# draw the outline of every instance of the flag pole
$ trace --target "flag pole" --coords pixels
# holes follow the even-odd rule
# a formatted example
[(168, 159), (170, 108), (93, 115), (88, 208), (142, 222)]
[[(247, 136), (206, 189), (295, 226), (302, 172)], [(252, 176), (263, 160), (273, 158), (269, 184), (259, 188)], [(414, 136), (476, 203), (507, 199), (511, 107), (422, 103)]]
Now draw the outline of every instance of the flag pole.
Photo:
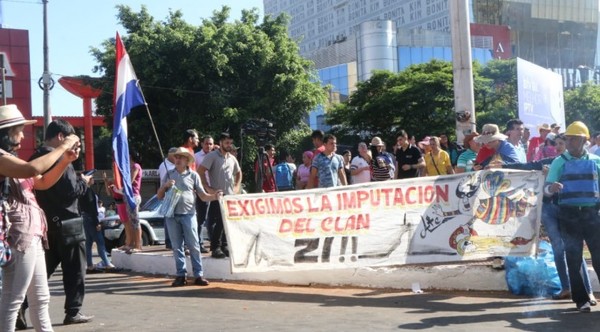
[[(162, 160), (166, 159), (165, 158), (161, 143), (160, 142), (154, 122), (152, 117), (142, 89), (140, 87), (140, 89), (144, 103), (153, 131), (156, 140), (158, 145)], [(138, 83), (139, 85), (139, 81), (138, 79)]]

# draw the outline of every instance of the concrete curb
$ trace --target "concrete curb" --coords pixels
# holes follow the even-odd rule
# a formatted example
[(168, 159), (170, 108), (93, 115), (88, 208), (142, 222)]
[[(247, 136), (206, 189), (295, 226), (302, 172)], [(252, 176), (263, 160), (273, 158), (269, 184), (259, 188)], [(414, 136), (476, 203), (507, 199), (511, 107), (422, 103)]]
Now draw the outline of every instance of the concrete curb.
[[(493, 291), (508, 291), (504, 271), (492, 269), (489, 264), (469, 264), (422, 266), (408, 266), (377, 268), (369, 268), (286, 272), (275, 271), (256, 273), (231, 273), (229, 259), (215, 259), (204, 255), (203, 260), (204, 276), (210, 280), (230, 280), (260, 282), (273, 282), (291, 285), (305, 285), (317, 284), (335, 286), (351, 286), (375, 288), (411, 289), (416, 282), (421, 289), (466, 290)], [(175, 276), (175, 264), (170, 251), (151, 251), (136, 253), (129, 255), (117, 250), (112, 250), (112, 261), (117, 267), (137, 272), (158, 275)], [(592, 270), (590, 275), (594, 284), (594, 289), (598, 289), (598, 282), (595, 274)], [(192, 266), (188, 256), (187, 267)], [(191, 271), (187, 274), (192, 277)]]

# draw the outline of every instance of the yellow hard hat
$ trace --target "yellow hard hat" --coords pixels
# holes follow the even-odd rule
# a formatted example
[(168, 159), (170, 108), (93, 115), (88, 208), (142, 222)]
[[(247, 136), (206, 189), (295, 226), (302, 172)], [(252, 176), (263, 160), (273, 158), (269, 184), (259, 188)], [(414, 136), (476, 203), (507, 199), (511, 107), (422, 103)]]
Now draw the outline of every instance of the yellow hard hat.
[(568, 126), (565, 133), (566, 136), (581, 136), (586, 137), (588, 140), (590, 137), (589, 131), (587, 127), (583, 122), (579, 121), (575, 121)]

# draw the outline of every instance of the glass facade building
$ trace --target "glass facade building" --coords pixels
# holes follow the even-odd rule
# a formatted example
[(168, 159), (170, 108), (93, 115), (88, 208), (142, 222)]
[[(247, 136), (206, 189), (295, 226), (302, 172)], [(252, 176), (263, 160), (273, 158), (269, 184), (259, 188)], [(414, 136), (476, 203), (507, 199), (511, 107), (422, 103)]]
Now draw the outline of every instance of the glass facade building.
[[(469, 0), (471, 23), (510, 26), (511, 42), (510, 46), (513, 55), (568, 76), (580, 68), (597, 68), (600, 64), (598, 27), (599, 23), (600, 0)], [(422, 30), (449, 31), (450, 25), (448, 0), (263, 0), (265, 15), (277, 15), (284, 12), (291, 16), (289, 31), (291, 37), (299, 41), (301, 54), (309, 58), (313, 57), (315, 52), (339, 43), (350, 42), (354, 43), (360, 29), (360, 24), (366, 21), (388, 20), (393, 22), (399, 30)]]
[[(347, 98), (346, 90), (351, 91), (357, 80), (367, 79), (372, 69), (384, 69), (401, 70), (412, 64), (427, 62), (432, 59), (451, 60), (450, 25), (448, 0), (263, 0), (265, 14), (275, 16), (284, 12), (292, 16), (288, 31), (292, 38), (299, 41), (301, 55), (314, 60), (324, 85), (329, 83), (333, 88), (330, 97), (331, 101)], [(562, 75), (564, 88), (574, 87), (591, 79), (600, 84), (599, 20), (600, 0), (469, 0), (469, 13), (471, 22), (479, 26), (476, 32), (471, 25), (472, 36), (473, 58), (483, 64), (494, 58), (518, 57), (553, 71)], [(364, 22), (390, 22), (396, 28), (394, 40), (385, 45), (381, 40), (375, 46), (380, 48), (380, 52), (364, 52), (366, 39), (360, 39), (365, 33)], [(314, 129), (318, 122), (319, 115), (311, 116), (310, 124)], [(504, 30), (505, 37), (497, 37), (503, 33), (490, 32), (486, 27)], [(355, 69), (352, 75), (341, 75), (350, 65)], [(341, 82), (343, 77), (354, 77), (355, 81)]]

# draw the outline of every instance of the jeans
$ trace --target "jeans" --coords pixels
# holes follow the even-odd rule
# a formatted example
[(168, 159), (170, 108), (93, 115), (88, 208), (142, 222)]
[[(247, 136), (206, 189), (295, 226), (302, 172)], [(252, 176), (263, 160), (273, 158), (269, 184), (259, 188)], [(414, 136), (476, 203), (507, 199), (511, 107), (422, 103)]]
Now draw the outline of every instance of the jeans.
[(26, 295), (29, 300), (31, 322), (36, 331), (53, 331), (48, 310), (50, 298), (46, 272), (46, 266), (41, 238), (35, 236), (30, 246), (23, 252), (13, 249), (12, 254), (12, 258), (8, 265), (2, 268), (4, 276), (4, 287), (1, 295), (0, 304), (0, 331), (14, 331), (17, 315)]
[(168, 230), (167, 223), (167, 219), (165, 216), (164, 221), (164, 229), (165, 243), (165, 247), (168, 249), (172, 249), (172, 246)]
[(600, 272), (600, 218), (597, 207), (582, 207), (560, 206), (559, 211), (558, 218), (565, 247), (567, 264), (573, 302), (579, 305), (589, 301), (589, 293), (585, 288), (582, 276), (579, 272), (583, 260), (582, 256), (583, 252), (583, 240), (587, 244), (592, 258), (593, 267), (597, 274)]
[[(559, 206), (552, 203), (543, 203), (542, 210), (542, 223), (550, 240), (554, 256), (555, 265), (557, 270), (561, 285), (561, 290), (570, 290), (570, 285), (566, 259), (564, 243), (561, 236), (558, 218)], [(588, 273), (586, 261), (582, 259), (581, 269), (581, 273), (586, 290), (588, 293), (592, 293), (592, 288)]]
[(85, 213), (82, 213), (84, 224), (85, 235), (86, 239), (85, 243), (86, 247), (86, 254), (87, 266), (89, 267), (93, 266), (92, 253), (92, 245), (95, 241), (97, 245), (97, 250), (98, 254), (102, 261), (105, 267), (110, 265), (111, 263), (108, 257), (104, 241), (104, 237), (102, 231), (98, 231), (96, 227), (96, 223), (93, 216)]
[(196, 219), (195, 210), (193, 213), (187, 214), (175, 214), (175, 216), (166, 218), (168, 228), (176, 267), (176, 275), (180, 277), (184, 277), (187, 275), (186, 262), (186, 258), (184, 250), (184, 242), (190, 252), (190, 256), (194, 277), (199, 277), (203, 276), (203, 271), (200, 247), (198, 240), (198, 227)]

